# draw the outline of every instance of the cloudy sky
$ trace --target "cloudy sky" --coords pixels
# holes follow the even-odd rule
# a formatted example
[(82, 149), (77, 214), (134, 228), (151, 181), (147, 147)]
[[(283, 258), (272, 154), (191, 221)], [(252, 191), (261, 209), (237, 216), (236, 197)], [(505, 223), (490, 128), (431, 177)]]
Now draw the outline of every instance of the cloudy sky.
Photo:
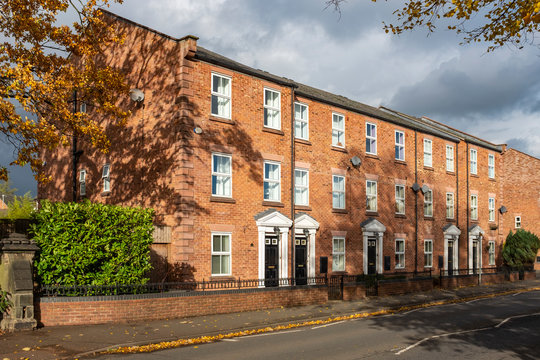
[[(110, 10), (122, 16), (175, 37), (191, 34), (199, 37), (199, 45), (243, 63), (374, 106), (384, 105), (412, 115), (427, 116), (495, 143), (502, 143), (540, 158), (540, 69), (538, 65), (540, 50), (533, 46), (522, 48), (506, 47), (486, 54), (487, 44), (459, 45), (461, 39), (441, 26), (441, 30), (430, 35), (423, 29), (398, 36), (385, 34), (381, 23), (394, 21), (392, 12), (401, 2), (350, 0), (343, 5), (341, 17), (331, 9), (325, 10), (325, 0), (125, 0), (123, 5), (112, 5)], [(23, 192), (29, 190), (35, 193), (35, 185), (28, 170), (12, 171), (13, 184)]]

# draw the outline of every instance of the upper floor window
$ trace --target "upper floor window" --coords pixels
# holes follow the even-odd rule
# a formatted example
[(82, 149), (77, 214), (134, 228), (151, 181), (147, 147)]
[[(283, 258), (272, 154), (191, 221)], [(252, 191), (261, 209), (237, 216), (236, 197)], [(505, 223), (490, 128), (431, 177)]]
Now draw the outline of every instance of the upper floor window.
[(404, 140), (405, 136), (404, 132), (395, 130), (395, 159), (398, 160), (404, 161), (405, 159), (405, 142)]
[(367, 180), (366, 183), (366, 211), (376, 212), (377, 210), (377, 181)]
[(281, 177), (280, 170), (280, 164), (274, 162), (264, 161), (264, 200), (271, 201), (280, 201), (280, 181)]
[(370, 123), (366, 123), (366, 153), (376, 155), (377, 153), (377, 128), (375, 124)]
[(495, 241), (489, 241), (488, 244), (489, 261), (489, 265), (495, 265)]
[(446, 195), (446, 218), (449, 219), (453, 219), (454, 217), (454, 193), (452, 192), (447, 192)]
[(477, 173), (477, 151), (474, 149), (470, 149), (470, 173), (476, 175)]
[(472, 220), (478, 220), (478, 199), (477, 195), (474, 194), (470, 196), (470, 215)]
[(224, 233), (212, 233), (212, 246), (211, 259), (212, 275), (231, 275), (231, 235)]
[(431, 189), (424, 194), (424, 216), (428, 217), (432, 217), (433, 215), (433, 193)]
[(424, 166), (428, 167), (432, 167), (433, 166), (432, 159), (432, 141), (428, 139), (424, 139)]
[(405, 268), (405, 240), (403, 239), (396, 239), (395, 242), (395, 268), (399, 269), (404, 268)]
[(489, 154), (488, 157), (488, 177), (492, 179), (495, 178), (495, 157), (493, 154)]
[(280, 101), (280, 92), (268, 89), (264, 89), (264, 126), (267, 127), (279, 130), (281, 129), (281, 123), (280, 112), (281, 108)]
[(299, 139), (308, 140), (309, 138), (309, 134), (308, 111), (308, 106), (300, 103), (295, 103), (295, 137)]
[(446, 146), (446, 171), (450, 172), (454, 172), (454, 150), (453, 146), (447, 145)]
[(232, 78), (212, 73), (212, 79), (211, 114), (221, 117), (229, 119), (231, 118), (231, 79)]
[(345, 176), (333, 175), (332, 188), (333, 204), (333, 208), (338, 209), (345, 209)]
[(80, 192), (80, 196), (85, 196), (86, 194), (86, 171), (85, 169), (81, 169), (79, 172), (79, 178)]
[(489, 198), (488, 201), (489, 219), (489, 221), (495, 221), (495, 198)]
[(103, 188), (103, 192), (109, 192), (111, 187), (110, 186), (110, 166), (109, 164), (105, 164), (103, 167), (102, 174)]
[(212, 154), (212, 196), (231, 197), (232, 195), (232, 158), (230, 155), (218, 154)]
[(395, 192), (396, 210), (396, 214), (405, 214), (405, 186), (403, 185), (395, 185)]
[(332, 145), (339, 147), (345, 147), (345, 117), (342, 115), (333, 112), (332, 117)]
[(521, 228), (521, 216), (515, 216), (515, 228), (517, 229)]
[(309, 206), (309, 174), (308, 170), (302, 169), (295, 169), (295, 205)]
[(333, 237), (332, 260), (332, 271), (345, 271), (345, 238), (341, 237)]

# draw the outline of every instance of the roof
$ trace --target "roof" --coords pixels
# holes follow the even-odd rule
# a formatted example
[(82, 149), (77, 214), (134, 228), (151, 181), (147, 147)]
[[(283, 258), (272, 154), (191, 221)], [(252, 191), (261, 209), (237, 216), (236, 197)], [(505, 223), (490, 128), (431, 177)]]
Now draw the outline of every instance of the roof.
[(465, 141), (469, 143), (477, 145), (494, 151), (501, 152), (503, 151), (503, 145), (497, 145), (479, 138), (472, 135), (456, 129), (442, 123), (436, 121), (427, 117), (418, 118), (386, 107), (380, 107), (381, 110), (396, 114), (396, 115), (416, 121), (422, 123), (440, 130)]
[(297, 95), (329, 104), (344, 109), (393, 123), (408, 128), (426, 133), (458, 143), (460, 139), (448, 133), (413, 120), (401, 117), (362, 103), (303, 84), (287, 78), (278, 76), (259, 69), (255, 69), (199, 46), (198, 45), (195, 59), (196, 59), (250, 75), (282, 85), (294, 88)]

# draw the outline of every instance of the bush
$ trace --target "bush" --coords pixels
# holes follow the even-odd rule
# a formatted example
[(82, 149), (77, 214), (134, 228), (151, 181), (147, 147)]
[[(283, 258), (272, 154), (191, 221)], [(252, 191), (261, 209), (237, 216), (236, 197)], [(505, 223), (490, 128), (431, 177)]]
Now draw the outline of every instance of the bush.
[(503, 259), (506, 266), (512, 269), (521, 271), (532, 268), (539, 248), (540, 248), (540, 240), (537, 235), (519, 228), (514, 235), (510, 230), (510, 232), (506, 239), (502, 252)]
[(9, 294), (6, 291), (0, 290), (0, 315), (3, 313), (7, 312), (12, 305), (12, 303), (9, 298)]
[(80, 203), (53, 203), (43, 200), (40, 211), (33, 214), (34, 222), (30, 231), (41, 250), (35, 262), (35, 267), (38, 281), (43, 285), (84, 285), (135, 284), (148, 282), (146, 276), (151, 268), (150, 257), (150, 245), (152, 241), (153, 226), (152, 221), (153, 209), (132, 208), (86, 202)]

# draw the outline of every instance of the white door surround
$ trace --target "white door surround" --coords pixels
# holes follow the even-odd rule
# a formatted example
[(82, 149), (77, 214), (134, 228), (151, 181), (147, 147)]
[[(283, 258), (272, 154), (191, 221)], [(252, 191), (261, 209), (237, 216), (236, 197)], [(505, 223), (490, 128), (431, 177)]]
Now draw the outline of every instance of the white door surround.
[(383, 238), (386, 227), (382, 223), (377, 220), (373, 218), (369, 218), (360, 224), (363, 234), (363, 270), (364, 274), (368, 274), (368, 256), (367, 252), (368, 246), (368, 237), (374, 237), (377, 239), (376, 250), (376, 267), (379, 274), (383, 273)]
[(305, 213), (296, 213), (295, 216), (295, 235), (300, 235), (308, 233), (307, 260), (307, 278), (315, 278), (315, 269), (316, 259), (315, 255), (316, 241), (316, 233), (319, 227), (319, 223), (315, 219), (309, 215)]
[(279, 255), (279, 278), (288, 278), (288, 234), (293, 221), (275, 209), (269, 209), (254, 216), (258, 229), (258, 252), (259, 254), (258, 279), (265, 279), (265, 237), (267, 233), (276, 234), (277, 229), (279, 232), (279, 243), (278, 247)]
[(477, 248), (477, 264), (478, 268), (482, 268), (482, 241), (484, 233), (483, 229), (478, 225), (472, 225), (468, 230), (469, 234), (468, 253), (469, 253), (468, 264), (468, 268), (471, 269), (473, 268), (473, 244), (475, 241), (478, 243)]
[(444, 241), (444, 257), (443, 270), (448, 271), (448, 261), (449, 257), (448, 250), (448, 243), (453, 242), (452, 246), (453, 252), (452, 256), (453, 262), (453, 270), (459, 269), (459, 238), (461, 231), (459, 228), (452, 224), (448, 224), (443, 227)]

